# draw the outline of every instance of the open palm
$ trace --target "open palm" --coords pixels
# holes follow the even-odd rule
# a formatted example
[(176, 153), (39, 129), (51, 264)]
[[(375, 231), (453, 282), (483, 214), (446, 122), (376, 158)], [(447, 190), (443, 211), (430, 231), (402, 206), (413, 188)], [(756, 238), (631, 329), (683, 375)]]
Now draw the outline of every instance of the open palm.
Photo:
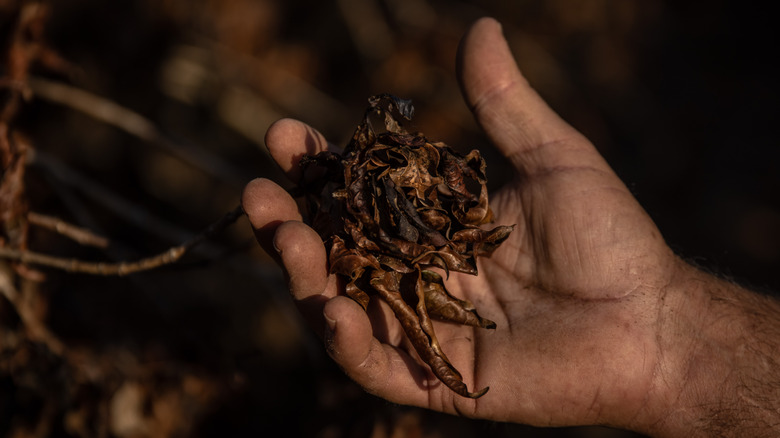
[[(517, 225), (509, 239), (489, 258), (479, 260), (479, 277), (453, 273), (446, 284), (452, 294), (472, 301), (481, 315), (498, 323), (495, 331), (441, 323), (435, 327), (439, 343), (470, 388), (492, 387), (484, 397), (474, 400), (460, 397), (441, 384), (417, 358), (390, 310), (379, 304), (372, 305), (367, 315), (358, 304), (343, 296), (336, 278), (327, 274), (325, 249), (316, 233), (303, 224), (295, 203), (281, 188), (266, 180), (254, 180), (245, 189), (243, 203), (261, 244), (279, 260), (289, 278), (290, 289), (305, 317), (323, 334), (330, 355), (365, 389), (391, 401), (471, 416), (543, 425), (608, 424), (628, 427), (617, 420), (639, 416), (647, 393), (654, 390), (653, 372), (659, 353), (656, 338), (657, 310), (678, 263), (648, 216), (590, 143), (555, 114), (528, 85), (513, 60), (497, 22), (485, 18), (474, 25), (462, 44), (458, 67), (464, 96), (485, 132), (516, 169), (515, 181), (492, 195), (491, 203), (498, 225)], [(281, 120), (268, 131), (267, 142), (272, 155), (292, 179), (300, 178), (297, 163), (301, 156), (329, 148), (320, 134), (300, 121)]]

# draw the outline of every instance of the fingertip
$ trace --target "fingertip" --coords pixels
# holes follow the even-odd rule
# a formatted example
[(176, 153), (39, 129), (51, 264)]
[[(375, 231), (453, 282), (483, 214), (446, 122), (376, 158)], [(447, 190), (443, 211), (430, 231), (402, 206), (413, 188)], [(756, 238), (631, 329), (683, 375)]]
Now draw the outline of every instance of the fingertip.
[(283, 188), (265, 178), (258, 178), (251, 181), (246, 185), (242, 194), (242, 206), (254, 230), (258, 241), (269, 254), (274, 254), (272, 239), (277, 227), (284, 222), (291, 220), (302, 220), (301, 216), (296, 203)]
[[(294, 298), (299, 301), (308, 299), (313, 296), (319, 296), (325, 294), (328, 281), (327, 257), (325, 248), (319, 235), (310, 227), (299, 221), (287, 221), (279, 226), (276, 231), (272, 242), (278, 253), (288, 276), (290, 290)], [(335, 292), (325, 296), (329, 298), (334, 296)]]
[(370, 322), (367, 315), (361, 306), (349, 297), (337, 296), (327, 302), (323, 309), (323, 316), (327, 324), (326, 333), (326, 345), (329, 355), (347, 371), (354, 370), (364, 365), (371, 352), (373, 343), (379, 343), (373, 336)]
[(337, 296), (326, 303), (323, 309), (323, 316), (326, 323), (325, 334), (325, 346), (330, 357), (354, 380), (372, 393), (381, 393), (382, 383), (388, 376), (388, 360), (379, 341), (373, 337), (371, 323), (363, 308), (356, 301), (344, 296)]
[(474, 22), (461, 41), (456, 62), (461, 89), (469, 104), (473, 105), (482, 93), (485, 87), (493, 87), (498, 82), (514, 81), (523, 78), (515, 62), (503, 33), (503, 27), (497, 20), (491, 17), (483, 17)]
[(303, 155), (313, 155), (329, 149), (329, 145), (324, 136), (315, 129), (307, 124), (294, 119), (284, 118), (273, 123), (266, 132), (265, 141), (271, 155), (277, 163), (292, 181), (297, 182), (301, 177), (301, 171), (299, 167), (300, 160)]
[(465, 46), (477, 41), (482, 35), (491, 34), (495, 36), (500, 36), (503, 40), (503, 27), (497, 19), (489, 16), (485, 16), (474, 21), (461, 41), (461, 49)]
[(300, 221), (295, 220), (291, 220), (284, 223), (279, 226), (274, 237), (274, 244), (279, 248), (284, 248), (284, 252), (297, 258), (302, 257), (325, 258), (325, 251), (319, 234), (307, 225)]

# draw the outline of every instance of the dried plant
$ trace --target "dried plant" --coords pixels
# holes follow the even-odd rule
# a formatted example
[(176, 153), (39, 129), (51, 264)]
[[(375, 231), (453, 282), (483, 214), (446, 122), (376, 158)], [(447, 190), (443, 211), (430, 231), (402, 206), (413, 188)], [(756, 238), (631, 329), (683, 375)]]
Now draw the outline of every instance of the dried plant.
[(343, 154), (325, 152), (302, 158), (304, 170), (315, 164), (324, 169), (324, 174), (305, 184), (304, 190), (309, 194), (310, 221), (329, 247), (330, 272), (347, 277), (346, 293), (365, 309), (372, 296), (378, 296), (389, 304), (418, 354), (444, 384), (462, 396), (476, 398), (485, 394), (489, 388), (470, 393), (455, 367), (450, 363), (436, 338), (432, 319), (440, 320), (484, 328), (495, 328), (495, 323), (479, 316), (471, 303), (454, 297), (447, 292), (441, 275), (429, 268), (441, 268), (448, 276), (450, 271), (477, 275), (476, 257), (490, 255), (511, 233), (513, 226), (499, 226), (488, 231), (479, 227), (493, 220), (486, 186), (485, 163), (476, 149), (464, 157), (442, 142), (430, 142), (422, 133), (409, 131), (407, 126), (415, 111), (410, 101), (385, 94), (369, 98), (370, 106)]

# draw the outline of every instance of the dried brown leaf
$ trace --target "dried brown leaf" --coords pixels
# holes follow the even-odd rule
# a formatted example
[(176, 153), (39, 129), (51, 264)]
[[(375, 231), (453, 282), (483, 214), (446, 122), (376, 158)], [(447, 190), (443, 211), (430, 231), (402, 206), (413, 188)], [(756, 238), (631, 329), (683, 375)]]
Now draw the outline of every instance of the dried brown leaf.
[(385, 94), (372, 97), (362, 123), (357, 128), (343, 155), (327, 152), (302, 159), (304, 170), (315, 163), (325, 170), (312, 179), (306, 179), (305, 192), (309, 194), (310, 222), (329, 245), (330, 271), (348, 278), (346, 293), (365, 308), (372, 297), (377, 296), (389, 304), (419, 356), (444, 384), (460, 395), (475, 398), (483, 395), (488, 388), (475, 392), (469, 392), (460, 374), (447, 358), (435, 335), (433, 319), (482, 328), (495, 328), (495, 323), (478, 315), (473, 304), (448, 294), (441, 276), (428, 268), (437, 267), (446, 271), (477, 275), (476, 257), (490, 255), (511, 233), (513, 226), (500, 226), (490, 230), (481, 230), (480, 225), (490, 222), (493, 217), (488, 201), (484, 160), (475, 149), (464, 157), (441, 142), (429, 142), (422, 133), (412, 131), (407, 127), (415, 110), (410, 101)]

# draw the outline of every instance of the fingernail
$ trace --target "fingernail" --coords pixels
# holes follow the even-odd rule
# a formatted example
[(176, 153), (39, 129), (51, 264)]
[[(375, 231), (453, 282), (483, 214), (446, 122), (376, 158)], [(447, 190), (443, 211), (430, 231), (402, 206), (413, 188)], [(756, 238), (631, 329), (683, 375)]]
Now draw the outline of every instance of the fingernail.
[(329, 317), (325, 314), (323, 314), (327, 327), (327, 329), (331, 332), (335, 331), (336, 324), (336, 320)]

